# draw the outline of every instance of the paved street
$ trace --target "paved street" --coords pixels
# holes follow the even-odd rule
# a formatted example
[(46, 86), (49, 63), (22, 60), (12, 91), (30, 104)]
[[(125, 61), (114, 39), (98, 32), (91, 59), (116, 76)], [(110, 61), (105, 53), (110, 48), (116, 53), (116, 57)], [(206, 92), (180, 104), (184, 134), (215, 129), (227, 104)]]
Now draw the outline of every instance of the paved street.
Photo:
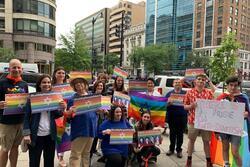
[[(176, 155), (176, 154), (169, 157), (165, 155), (168, 150), (169, 143), (169, 139), (167, 136), (163, 136), (163, 142), (161, 146), (160, 145), (161, 151), (161, 153), (156, 164), (150, 164), (150, 167), (184, 167), (185, 165), (187, 154), (186, 155), (187, 145), (187, 137), (185, 134), (185, 137), (183, 147), (183, 155), (184, 155), (182, 159), (177, 158)], [(193, 155), (193, 167), (205, 167), (205, 159), (203, 151), (202, 141), (200, 137), (196, 140), (195, 151)], [(28, 153), (22, 153), (20, 150), (20, 154), (18, 162), (18, 167), (28, 167)], [(93, 167), (103, 167), (105, 166), (101, 163), (96, 162), (96, 161), (98, 158), (99, 157), (95, 156), (94, 157), (92, 164)], [(65, 159), (68, 163), (69, 156), (69, 152), (65, 153)], [(57, 159), (55, 159), (55, 163), (57, 167)]]

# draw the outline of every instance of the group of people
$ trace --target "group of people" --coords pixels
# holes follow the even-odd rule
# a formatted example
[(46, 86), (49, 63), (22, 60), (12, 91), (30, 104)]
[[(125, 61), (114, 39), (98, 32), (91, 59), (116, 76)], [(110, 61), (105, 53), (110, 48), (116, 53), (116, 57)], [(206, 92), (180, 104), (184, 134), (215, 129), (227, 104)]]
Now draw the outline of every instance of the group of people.
[[(75, 78), (70, 80), (70, 85), (75, 93), (70, 99), (65, 99), (59, 103), (61, 109), (54, 111), (44, 111), (40, 113), (32, 114), (31, 109), (31, 103), (29, 99), (24, 109), (24, 115), (20, 114), (16, 115), (4, 115), (3, 112), (7, 105), (5, 99), (5, 94), (22, 93), (28, 93), (28, 84), (21, 79), (22, 69), (22, 63), (17, 59), (12, 59), (9, 63), (9, 75), (0, 81), (0, 167), (5, 167), (9, 158), (11, 167), (17, 166), (18, 152), (18, 147), (22, 141), (28, 145), (30, 167), (39, 167), (41, 155), (43, 151), (44, 167), (53, 167), (56, 147), (57, 124), (62, 121), (70, 124), (71, 130), (70, 134), (71, 140), (71, 146), (69, 162), (69, 167), (89, 167), (91, 164), (91, 158), (93, 154), (97, 152), (97, 144), (99, 139), (101, 142), (101, 148), (103, 155), (102, 160), (107, 167), (125, 166), (131, 154), (135, 155), (138, 162), (139, 166), (145, 166), (149, 157), (156, 161), (156, 157), (160, 154), (160, 150), (157, 145), (144, 146), (140, 146), (136, 140), (131, 144), (110, 144), (110, 136), (112, 129), (134, 129), (136, 138), (138, 131), (142, 131), (156, 129), (151, 119), (151, 115), (150, 111), (141, 110), (141, 119), (133, 125), (128, 117), (128, 109), (123, 105), (113, 104), (110, 110), (99, 109), (95, 112), (88, 112), (80, 115), (76, 115), (76, 106), (74, 106), (74, 99), (98, 94), (103, 96), (112, 95), (116, 91), (126, 94), (128, 93), (124, 86), (124, 78), (117, 76), (114, 83), (112, 90), (110, 90), (106, 87), (107, 79), (105, 74), (100, 74), (94, 84), (93, 91), (89, 91), (89, 82), (83, 78)], [(183, 135), (188, 124), (188, 154), (186, 167), (192, 167), (192, 155), (196, 138), (201, 135), (204, 145), (204, 150), (207, 162), (207, 167), (212, 167), (210, 152), (211, 131), (196, 129), (194, 126), (196, 103), (197, 98), (210, 100), (214, 98), (213, 94), (216, 88), (209, 79), (205, 75), (201, 74), (196, 76), (194, 87), (190, 90), (186, 91), (182, 90), (182, 84), (180, 79), (174, 80), (173, 85), (174, 89), (166, 94), (167, 99), (168, 98), (166, 115), (169, 126), (170, 134), (170, 145), (166, 155), (171, 156), (176, 150), (178, 159), (183, 157), (182, 151)], [(233, 76), (226, 79), (227, 88), (227, 92), (220, 95), (217, 99), (245, 103), (245, 108), (244, 117), (249, 119), (249, 101), (248, 97), (239, 91), (240, 81), (238, 77)], [(63, 67), (58, 67), (54, 72), (52, 77), (44, 73), (37, 81), (36, 86), (36, 92), (41, 93), (47, 93), (52, 92), (52, 86), (67, 83), (66, 73)], [(223, 152), (224, 166), (229, 167), (229, 143), (233, 144), (231, 148), (233, 156), (236, 160), (237, 166), (242, 167), (242, 161), (239, 153), (240, 137), (221, 133), (217, 133), (217, 137), (222, 139), (223, 147)], [(155, 81), (153, 78), (147, 78), (147, 91), (144, 93), (150, 96), (161, 96), (161, 94), (154, 89)], [(175, 105), (170, 98), (171, 94), (179, 94), (184, 96), (183, 105)], [(57, 154), (60, 166), (67, 166), (62, 152)], [(210, 89), (205, 88), (207, 81), (210, 86)]]

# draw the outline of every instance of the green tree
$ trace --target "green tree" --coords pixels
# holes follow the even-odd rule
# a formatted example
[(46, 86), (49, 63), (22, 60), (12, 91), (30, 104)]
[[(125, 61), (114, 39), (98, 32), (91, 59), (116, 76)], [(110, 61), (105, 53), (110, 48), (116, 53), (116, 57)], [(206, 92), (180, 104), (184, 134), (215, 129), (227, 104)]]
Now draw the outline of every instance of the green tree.
[(108, 74), (112, 74), (113, 73), (113, 69), (115, 66), (119, 66), (120, 59), (116, 54), (112, 53), (108, 53), (105, 57), (104, 61), (104, 65), (107, 70), (107, 71)]
[(198, 51), (194, 50), (189, 54), (188, 55), (182, 65), (183, 69), (190, 68), (200, 68), (209, 69), (210, 56), (204, 51)]
[(58, 66), (62, 66), (64, 67), (66, 71), (77, 70), (90, 70), (91, 68), (91, 58), (89, 50), (90, 50), (87, 46), (86, 37), (83, 30), (80, 28), (76, 28), (68, 34), (66, 35), (60, 35), (59, 39), (60, 41), (60, 48), (56, 49), (55, 54), (55, 65)]
[(216, 51), (211, 60), (210, 65), (210, 73), (211, 71), (213, 81), (217, 82), (224, 81), (229, 76), (234, 74), (236, 69), (237, 56), (236, 53), (239, 48), (240, 48), (240, 44), (235, 40), (235, 35), (232, 33), (230, 33), (224, 36), (221, 46), (216, 50)]
[(0, 62), (9, 62), (11, 59), (16, 58), (16, 57), (12, 49), (6, 48), (1, 48), (0, 46)]
[(134, 71), (136, 68), (140, 68), (141, 62), (143, 62), (144, 58), (144, 48), (138, 47), (134, 49), (133, 49), (131, 54), (129, 56), (130, 61), (133, 68)]

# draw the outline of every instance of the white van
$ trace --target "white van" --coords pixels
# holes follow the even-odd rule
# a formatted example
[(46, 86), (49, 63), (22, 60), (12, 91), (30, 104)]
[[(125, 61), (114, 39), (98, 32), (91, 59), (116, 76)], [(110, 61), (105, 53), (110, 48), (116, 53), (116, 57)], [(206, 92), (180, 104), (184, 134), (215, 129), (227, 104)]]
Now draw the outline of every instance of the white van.
[[(23, 68), (23, 72), (29, 72), (38, 73), (38, 68), (37, 64), (33, 63), (22, 63)], [(0, 62), (0, 73), (7, 72), (8, 72), (9, 64), (9, 63)]]

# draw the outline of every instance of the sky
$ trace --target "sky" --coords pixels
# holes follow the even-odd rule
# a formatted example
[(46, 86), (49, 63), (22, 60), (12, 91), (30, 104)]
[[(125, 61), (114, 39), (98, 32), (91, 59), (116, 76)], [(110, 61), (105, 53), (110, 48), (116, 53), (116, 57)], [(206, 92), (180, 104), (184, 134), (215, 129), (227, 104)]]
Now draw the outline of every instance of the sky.
[[(60, 34), (66, 34), (70, 32), (73, 29), (76, 22), (106, 7), (110, 8), (118, 4), (119, 0), (57, 0), (56, 2), (57, 6), (56, 17), (56, 28), (57, 40)], [(135, 3), (136, 3), (142, 0), (128, 0)]]

